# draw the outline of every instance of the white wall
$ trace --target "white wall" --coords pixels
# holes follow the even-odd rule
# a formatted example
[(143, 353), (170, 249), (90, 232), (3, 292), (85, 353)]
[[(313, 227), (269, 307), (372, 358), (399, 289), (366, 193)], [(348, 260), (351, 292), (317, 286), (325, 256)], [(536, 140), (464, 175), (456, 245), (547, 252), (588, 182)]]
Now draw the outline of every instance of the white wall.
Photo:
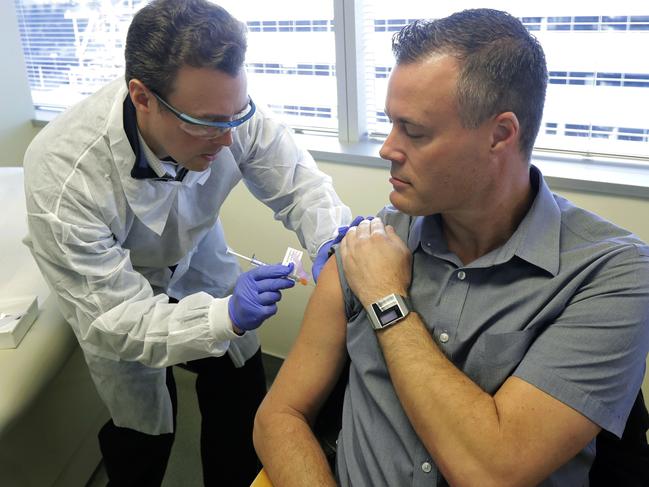
[(21, 165), (25, 149), (37, 131), (33, 126), (31, 122), (34, 116), (34, 112), (27, 80), (24, 59), (20, 42), (15, 9), (13, 0), (1, 0), (0, 5), (0, 58), (3, 64), (3, 68), (0, 80), (0, 166), (10, 166)]

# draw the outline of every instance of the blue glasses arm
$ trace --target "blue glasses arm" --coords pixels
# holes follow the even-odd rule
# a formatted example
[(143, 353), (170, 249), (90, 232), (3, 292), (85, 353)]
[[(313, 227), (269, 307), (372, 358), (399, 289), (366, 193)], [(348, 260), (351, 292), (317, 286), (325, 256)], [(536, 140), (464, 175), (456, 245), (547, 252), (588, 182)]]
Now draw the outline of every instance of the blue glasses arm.
[(250, 110), (241, 118), (229, 121), (209, 121), (198, 119), (184, 113), (179, 113), (178, 115), (180, 119), (190, 124), (220, 128), (234, 128), (246, 122), (253, 116), (256, 111), (256, 106), (251, 98), (249, 100)]

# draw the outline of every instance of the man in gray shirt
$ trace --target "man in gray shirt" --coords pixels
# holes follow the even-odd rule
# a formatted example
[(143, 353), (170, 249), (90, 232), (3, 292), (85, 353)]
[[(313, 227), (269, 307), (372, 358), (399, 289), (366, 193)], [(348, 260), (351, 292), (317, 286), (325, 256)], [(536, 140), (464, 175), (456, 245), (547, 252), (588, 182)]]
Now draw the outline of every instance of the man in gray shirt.
[(325, 267), (309, 304), (298, 340), (256, 416), (254, 444), (275, 486), (336, 485), (336, 480), (309, 426), (341, 372), (348, 351), (351, 361), (337, 451), (336, 478), (341, 486), (453, 486), (587, 486), (597, 433), (604, 430), (620, 437), (643, 378), (649, 342), (649, 247), (635, 236), (551, 193), (538, 169), (530, 164), (531, 149), (540, 125), (548, 75), (542, 48), (518, 20), (503, 12), (479, 9), (405, 27), (392, 42), (397, 61), (388, 85), (386, 111), (393, 125), (380, 154), (391, 162), (392, 206), (350, 231), (341, 244), (336, 260)]

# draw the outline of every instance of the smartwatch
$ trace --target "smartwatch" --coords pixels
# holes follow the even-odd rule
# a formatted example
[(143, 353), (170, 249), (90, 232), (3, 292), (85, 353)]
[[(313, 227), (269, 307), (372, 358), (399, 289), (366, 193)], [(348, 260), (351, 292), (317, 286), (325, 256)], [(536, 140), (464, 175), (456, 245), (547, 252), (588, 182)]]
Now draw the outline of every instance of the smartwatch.
[(411, 305), (409, 299), (403, 296), (395, 294), (390, 294), (366, 307), (367, 313), (373, 329), (376, 330), (382, 329), (392, 325), (404, 319), (410, 312)]

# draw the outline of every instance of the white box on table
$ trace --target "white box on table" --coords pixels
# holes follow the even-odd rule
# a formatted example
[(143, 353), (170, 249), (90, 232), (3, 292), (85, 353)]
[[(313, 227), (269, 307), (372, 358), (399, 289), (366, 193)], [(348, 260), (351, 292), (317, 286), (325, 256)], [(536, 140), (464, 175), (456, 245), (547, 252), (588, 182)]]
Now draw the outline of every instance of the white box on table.
[(38, 301), (36, 296), (26, 296), (6, 299), (0, 299), (0, 349), (16, 348), (19, 344), (35, 320), (38, 314)]

